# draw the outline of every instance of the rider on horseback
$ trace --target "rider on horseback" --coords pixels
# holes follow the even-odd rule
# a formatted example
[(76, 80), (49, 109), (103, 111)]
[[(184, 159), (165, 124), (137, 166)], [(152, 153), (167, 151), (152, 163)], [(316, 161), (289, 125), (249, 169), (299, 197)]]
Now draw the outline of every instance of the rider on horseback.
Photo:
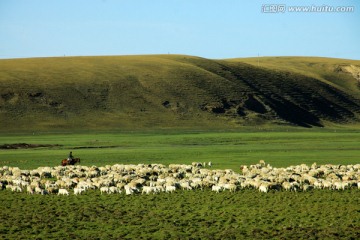
[(74, 158), (71, 151), (70, 151), (69, 155), (67, 159), (68, 160), (68, 164), (71, 164)]

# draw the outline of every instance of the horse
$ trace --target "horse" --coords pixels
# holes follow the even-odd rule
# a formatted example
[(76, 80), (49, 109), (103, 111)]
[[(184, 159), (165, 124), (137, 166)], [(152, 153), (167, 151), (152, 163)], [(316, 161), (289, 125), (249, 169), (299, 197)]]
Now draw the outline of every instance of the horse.
[(70, 165), (75, 165), (76, 163), (80, 163), (80, 158), (75, 158), (70, 161), (67, 160), (69, 159), (64, 159), (61, 161), (61, 165), (63, 166)]
[(75, 158), (73, 159), (72, 160), (72, 164), (75, 165), (76, 163), (80, 163), (80, 158)]

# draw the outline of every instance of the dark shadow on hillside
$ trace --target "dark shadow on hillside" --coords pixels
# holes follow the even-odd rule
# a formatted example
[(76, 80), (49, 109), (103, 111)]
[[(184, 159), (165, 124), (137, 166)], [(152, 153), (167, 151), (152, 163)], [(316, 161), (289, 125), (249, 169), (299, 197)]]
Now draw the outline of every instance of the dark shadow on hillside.
[(281, 71), (273, 71), (256, 67), (246, 64), (239, 64), (235, 66), (222, 64), (219, 64), (219, 70), (213, 72), (239, 85), (239, 89), (236, 89), (240, 95), (245, 91), (251, 93), (250, 96), (256, 96), (256, 98), (249, 98), (248, 103), (243, 106), (247, 109), (255, 111), (261, 114), (266, 114), (266, 108), (262, 108), (264, 103), (268, 107), (267, 111), (274, 111), (278, 117), (290, 123), (305, 127), (317, 126), (322, 127), (321, 119), (339, 123), (343, 123), (356, 119), (355, 112), (360, 113), (360, 102), (356, 99), (341, 90), (312, 78), (298, 74)]
[(320, 123), (320, 119), (314, 115), (307, 111), (294, 104), (289, 101), (282, 99), (282, 101), (274, 99), (267, 99), (267, 103), (276, 113), (280, 118), (285, 120), (293, 124), (295, 124), (304, 127), (310, 128), (313, 126), (319, 127), (323, 127), (324, 126)]

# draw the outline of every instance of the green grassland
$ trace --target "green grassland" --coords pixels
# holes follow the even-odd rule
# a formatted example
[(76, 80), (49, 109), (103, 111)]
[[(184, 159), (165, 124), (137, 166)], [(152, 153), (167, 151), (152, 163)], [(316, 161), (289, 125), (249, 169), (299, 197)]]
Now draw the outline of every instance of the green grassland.
[[(130, 196), (124, 194), (100, 195), (99, 191), (89, 191), (80, 196), (30, 195), (23, 193), (14, 193), (8, 190), (0, 191), (0, 239), (7, 239), (201, 239), (358, 239), (360, 235), (360, 191), (353, 188), (342, 191), (316, 190), (305, 192), (272, 191), (266, 194), (253, 190), (240, 190), (234, 193), (224, 192), (217, 194), (208, 190), (183, 191), (179, 190), (170, 194), (142, 195), (138, 194)], [(213, 161), (213, 168), (225, 169), (229, 168), (239, 171), (239, 166), (253, 164), (262, 159), (274, 166), (283, 167), (305, 163), (310, 165), (314, 162), (321, 164), (359, 164), (360, 149), (358, 144), (360, 140), (359, 129), (314, 129), (292, 128), (279, 130), (246, 128), (241, 131), (201, 132), (189, 131), (136, 132), (62, 133), (6, 134), (0, 136), (0, 145), (22, 142), (36, 144), (58, 144), (62, 146), (27, 149), (16, 149), (0, 150), (0, 165), (17, 166), (23, 169), (32, 169), (41, 166), (56, 166), (71, 151), (82, 160), (81, 164), (101, 166), (118, 163), (128, 164), (149, 163), (160, 163), (165, 164), (176, 163), (189, 164), (194, 161)]]
[(314, 161), (320, 164), (352, 164), (359, 163), (360, 149), (359, 145), (360, 139), (359, 130), (331, 130), (327, 129), (315, 130), (304, 130), (290, 131), (253, 130), (238, 132), (151, 132), (143, 133), (135, 132), (129, 133), (63, 134), (54, 134), (4, 135), (0, 136), (0, 145), (16, 143), (47, 144), (57, 144), (62, 146), (47, 147), (30, 149), (12, 149), (0, 150), (0, 165), (17, 166), (21, 168), (30, 169), (42, 166), (54, 166), (59, 165), (61, 160), (67, 157), (69, 151), (73, 151), (74, 157), (80, 157), (83, 165), (94, 165), (101, 166), (109, 164), (122, 163), (126, 164), (153, 163), (169, 164), (173, 163), (190, 164), (194, 162), (206, 162), (211, 161), (216, 168), (228, 168), (236, 170), (242, 165), (256, 164), (261, 158), (273, 166), (282, 167), (304, 163), (311, 165)]
[(38, 195), (29, 195), (7, 191), (0, 191), (0, 239), (178, 239), (360, 239), (360, 193), (356, 190), (337, 191), (319, 190), (308, 192), (271, 192), (267, 194), (262, 194), (253, 190), (242, 190), (235, 193), (224, 192), (219, 194), (214, 193), (208, 190), (198, 191), (178, 191), (172, 194), (140, 195), (125, 196), (124, 194), (108, 195), (102, 195), (97, 191), (89, 191), (84, 195), (78, 196), (72, 195), (64, 197), (53, 195), (44, 196)]

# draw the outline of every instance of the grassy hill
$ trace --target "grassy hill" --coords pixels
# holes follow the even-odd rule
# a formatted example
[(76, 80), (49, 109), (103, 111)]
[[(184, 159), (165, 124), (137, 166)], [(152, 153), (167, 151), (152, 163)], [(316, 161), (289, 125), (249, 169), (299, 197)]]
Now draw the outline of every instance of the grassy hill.
[(182, 55), (149, 55), (145, 56), (73, 57), (0, 60), (0, 131), (5, 132), (14, 131), (83, 130), (108, 130), (112, 129), (125, 130), (178, 128), (185, 129), (227, 129), (250, 125), (290, 125), (307, 127), (340, 124), (358, 124), (360, 113), (360, 90), (358, 77), (360, 70), (360, 61), (350, 60), (319, 58), (285, 57), (214, 60)]

